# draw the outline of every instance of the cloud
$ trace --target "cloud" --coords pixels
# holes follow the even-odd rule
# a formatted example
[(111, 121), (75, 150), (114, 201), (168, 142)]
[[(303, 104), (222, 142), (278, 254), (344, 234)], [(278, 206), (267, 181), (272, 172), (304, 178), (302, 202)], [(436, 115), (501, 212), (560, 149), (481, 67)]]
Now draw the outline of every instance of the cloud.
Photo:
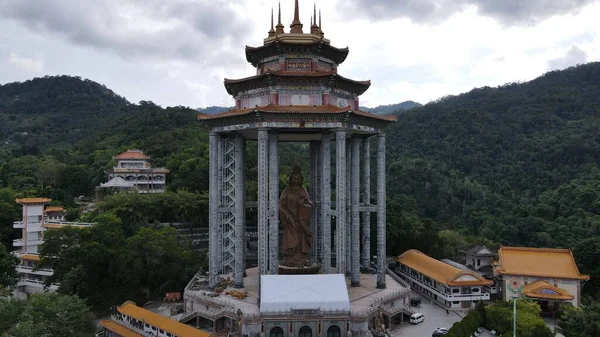
[(574, 45), (573, 45), (566, 54), (562, 57), (548, 61), (548, 70), (559, 70), (563, 69), (579, 64), (586, 63), (588, 59), (587, 53), (583, 50)]
[[(0, 0), (0, 17), (15, 20), (27, 28), (43, 35), (60, 36), (75, 44), (111, 51), (126, 59), (139, 59), (182, 60), (209, 63), (220, 58), (219, 52), (226, 49), (228, 43), (246, 38), (250, 24), (247, 18), (239, 14), (239, 6), (225, 0), (200, 1), (178, 0), (161, 1), (157, 0), (124, 0), (120, 1), (104, 0), (85, 1), (75, 0), (50, 0), (46, 1), (28, 0)], [(221, 48), (215, 50), (214, 45)]]
[(349, 0), (346, 5), (348, 10), (353, 8), (356, 13), (361, 13), (373, 19), (385, 19), (408, 18), (417, 23), (428, 23), (444, 20), (468, 7), (475, 7), (481, 15), (493, 18), (505, 25), (531, 25), (536, 24), (552, 16), (575, 13), (587, 5), (598, 1), (596, 0)]
[(28, 72), (40, 72), (44, 70), (44, 58), (38, 54), (35, 58), (30, 58), (19, 56), (16, 52), (11, 52), (8, 61), (12, 64)]

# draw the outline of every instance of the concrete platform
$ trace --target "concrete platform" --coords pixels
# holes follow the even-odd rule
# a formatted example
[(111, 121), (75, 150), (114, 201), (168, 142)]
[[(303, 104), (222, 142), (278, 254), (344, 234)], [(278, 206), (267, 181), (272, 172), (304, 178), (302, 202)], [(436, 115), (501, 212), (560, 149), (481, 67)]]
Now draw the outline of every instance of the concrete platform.
[[(360, 286), (356, 287), (350, 286), (350, 279), (346, 276), (346, 281), (352, 314), (359, 314), (368, 312), (378, 308), (381, 303), (386, 302), (395, 297), (401, 297), (406, 296), (411, 290), (395, 280), (389, 275), (386, 275), (386, 289), (376, 289), (377, 275), (360, 274)], [(220, 295), (212, 297), (205, 297), (209, 290), (186, 291), (186, 295), (198, 296), (217, 304), (226, 305), (241, 310), (246, 315), (259, 315), (259, 308), (258, 303), (259, 297), (258, 278), (258, 268), (247, 269), (247, 277), (244, 278), (244, 288), (238, 289), (231, 287), (226, 288)], [(241, 300), (225, 294), (231, 291), (239, 291), (247, 293), (247, 297)], [(408, 298), (405, 303), (397, 303), (398, 306), (408, 305)], [(229, 278), (233, 279), (232, 274)]]

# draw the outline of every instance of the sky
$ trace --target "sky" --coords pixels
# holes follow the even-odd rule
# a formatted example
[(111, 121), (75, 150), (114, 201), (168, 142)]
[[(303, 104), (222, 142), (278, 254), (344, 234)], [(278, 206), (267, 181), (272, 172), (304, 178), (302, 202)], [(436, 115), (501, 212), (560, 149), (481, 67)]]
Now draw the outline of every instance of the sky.
[[(274, 0), (0, 0), (0, 84), (26, 80), (47, 75), (71, 75), (98, 81), (135, 104), (144, 99), (163, 106), (181, 105), (196, 108), (211, 106), (232, 106), (235, 101), (225, 92), (223, 78), (241, 78), (254, 75), (256, 70), (245, 60), (245, 46), (261, 46), (270, 28), (271, 9), (279, 4)], [(315, 5), (322, 11), (322, 28), (332, 45), (339, 48), (350, 47), (349, 56), (337, 71), (343, 76), (358, 80), (372, 80), (372, 86), (361, 98), (361, 105), (372, 107), (410, 100), (426, 103), (444, 96), (459, 94), (475, 88), (531, 80), (549, 71), (600, 60), (600, 0), (318, 0)], [(309, 28), (314, 1), (299, 0), (301, 20), (306, 32)], [(282, 20), (288, 32), (293, 16), (294, 0), (281, 0)]]

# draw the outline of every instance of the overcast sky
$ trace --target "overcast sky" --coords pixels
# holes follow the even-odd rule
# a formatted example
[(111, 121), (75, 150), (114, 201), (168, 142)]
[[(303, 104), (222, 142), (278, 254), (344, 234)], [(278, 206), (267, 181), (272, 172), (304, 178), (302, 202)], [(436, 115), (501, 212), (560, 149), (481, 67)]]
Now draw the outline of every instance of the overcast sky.
[[(270, 27), (270, 10), (278, 1), (270, 0), (0, 0), (0, 84), (37, 77), (64, 74), (78, 76), (100, 82), (131, 101), (150, 100), (163, 106), (178, 105), (201, 107), (213, 105), (229, 106), (234, 104), (223, 87), (223, 79), (251, 76), (256, 72), (245, 60), (244, 46), (260, 46)], [(413, 100), (423, 103), (445, 96), (465, 92), (475, 87), (500, 85), (508, 82), (527, 81), (553, 69), (562, 69), (576, 64), (600, 60), (600, 2), (592, 0), (321, 0), (316, 3), (323, 13), (323, 30), (334, 46), (351, 48), (349, 56), (339, 69), (341, 75), (359, 80), (372, 79), (372, 86), (361, 98), (361, 105), (374, 106)], [(306, 32), (310, 24), (313, 2), (300, 0), (301, 18)], [(288, 32), (293, 15), (293, 0), (282, 0), (283, 22)]]

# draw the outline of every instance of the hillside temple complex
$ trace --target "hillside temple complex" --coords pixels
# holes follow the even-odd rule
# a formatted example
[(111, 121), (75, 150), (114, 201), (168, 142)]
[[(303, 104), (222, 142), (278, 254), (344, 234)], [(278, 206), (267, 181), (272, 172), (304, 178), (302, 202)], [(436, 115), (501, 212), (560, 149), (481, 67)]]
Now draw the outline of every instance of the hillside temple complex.
[[(359, 97), (370, 87), (370, 81), (357, 81), (338, 75), (338, 66), (344, 62), (350, 51), (332, 46), (322, 30), (320, 13), (315, 8), (309, 29), (305, 29), (299, 18), (299, 4), (296, 0), (290, 32), (284, 32), (280, 7), (276, 26), (271, 15), (271, 29), (261, 47), (246, 47), (246, 58), (256, 69), (256, 75), (241, 79), (225, 79), (225, 89), (236, 99), (235, 109), (212, 115), (200, 115), (199, 120), (210, 129), (209, 250), (210, 262), (208, 277), (198, 273), (186, 288), (184, 295), (185, 316), (181, 321), (207, 327), (214, 331), (228, 331), (240, 336), (266, 336), (270, 337), (363, 336), (401, 322), (410, 314), (408, 285), (398, 277), (387, 273), (386, 244), (385, 139), (384, 128), (396, 121), (396, 117), (376, 115), (359, 110)], [(285, 142), (309, 143), (310, 158), (306, 174), (298, 166), (291, 172), (279, 172), (279, 145)], [(246, 268), (245, 226), (254, 215), (258, 225), (258, 268)], [(257, 201), (245, 191), (247, 142), (257, 143)], [(289, 177), (289, 182), (280, 195), (279, 173)], [(370, 233), (374, 227), (376, 247), (372, 250)], [(375, 158), (374, 180), (371, 174), (372, 152)], [(376, 255), (376, 267), (372, 269), (371, 256)], [(308, 190), (304, 189), (303, 181), (309, 181)], [(372, 227), (371, 214), (376, 221)]]

